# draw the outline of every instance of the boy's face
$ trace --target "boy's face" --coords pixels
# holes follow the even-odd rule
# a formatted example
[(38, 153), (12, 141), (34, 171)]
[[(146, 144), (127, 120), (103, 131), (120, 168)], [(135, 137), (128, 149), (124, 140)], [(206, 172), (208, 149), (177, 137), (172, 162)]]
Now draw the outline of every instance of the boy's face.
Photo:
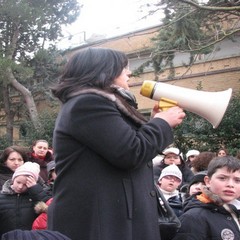
[(207, 176), (205, 177), (205, 181), (206, 185), (213, 193), (217, 195), (222, 199), (224, 203), (228, 203), (235, 199), (239, 198), (240, 194), (240, 170), (233, 172), (229, 172), (226, 167), (219, 169), (213, 174), (211, 178)]
[(181, 182), (181, 180), (175, 176), (169, 175), (167, 176), (162, 177), (162, 178), (159, 182), (161, 189), (162, 189), (168, 192), (172, 192), (176, 190), (179, 186)]

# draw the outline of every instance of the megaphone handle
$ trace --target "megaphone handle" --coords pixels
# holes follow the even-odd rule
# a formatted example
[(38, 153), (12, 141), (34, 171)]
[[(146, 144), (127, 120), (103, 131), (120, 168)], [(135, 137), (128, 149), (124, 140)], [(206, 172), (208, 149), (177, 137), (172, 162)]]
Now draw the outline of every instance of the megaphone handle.
[(176, 101), (169, 99), (165, 98), (161, 98), (158, 104), (159, 105), (159, 109), (162, 109), (160, 110), (165, 111), (172, 107), (176, 106), (178, 105), (177, 101)]

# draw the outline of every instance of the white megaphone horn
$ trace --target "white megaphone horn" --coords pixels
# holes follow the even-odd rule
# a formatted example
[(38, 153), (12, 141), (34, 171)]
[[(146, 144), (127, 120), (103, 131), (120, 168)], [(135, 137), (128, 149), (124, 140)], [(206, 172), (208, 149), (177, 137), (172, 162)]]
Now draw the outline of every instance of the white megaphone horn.
[[(159, 107), (163, 109), (178, 105), (182, 108), (186, 110), (196, 114), (202, 117), (208, 121), (213, 125), (213, 128), (217, 128), (221, 121), (224, 115), (230, 101), (232, 93), (232, 89), (230, 87), (228, 90), (217, 92), (210, 92), (194, 90), (186, 88), (149, 80), (143, 82), (140, 92), (140, 94), (146, 97), (159, 101)], [(160, 105), (162, 101), (163, 105)]]

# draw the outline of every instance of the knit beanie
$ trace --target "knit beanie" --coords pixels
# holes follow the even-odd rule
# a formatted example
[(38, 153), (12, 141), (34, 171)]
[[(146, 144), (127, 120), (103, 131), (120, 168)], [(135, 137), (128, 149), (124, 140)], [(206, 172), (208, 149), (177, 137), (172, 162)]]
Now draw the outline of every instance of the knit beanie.
[(170, 165), (166, 167), (163, 169), (159, 178), (158, 181), (160, 181), (163, 177), (171, 175), (171, 176), (175, 176), (181, 180), (182, 182), (182, 173), (178, 167), (176, 166), (178, 165), (173, 164), (171, 165)]
[(179, 149), (174, 147), (171, 147), (166, 149), (162, 152), (165, 156), (166, 155), (169, 153), (173, 153), (177, 155), (181, 155), (179, 154), (181, 153)]
[(28, 175), (32, 176), (37, 182), (39, 176), (40, 168), (39, 164), (31, 162), (25, 162), (25, 163), (16, 169), (12, 177), (12, 180), (18, 176), (23, 175)]
[(44, 230), (22, 230), (18, 229), (16, 230), (10, 231), (2, 235), (2, 236), (1, 240), (71, 240), (71, 239), (64, 235), (56, 231)]
[(186, 156), (187, 160), (189, 156), (196, 156), (200, 154), (201, 153), (197, 150), (192, 149), (194, 150), (189, 150), (186, 154)]

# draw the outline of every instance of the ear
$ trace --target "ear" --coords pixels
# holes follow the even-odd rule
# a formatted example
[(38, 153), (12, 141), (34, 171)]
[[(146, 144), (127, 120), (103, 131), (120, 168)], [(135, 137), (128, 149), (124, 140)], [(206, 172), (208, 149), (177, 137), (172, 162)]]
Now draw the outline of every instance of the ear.
[(162, 180), (163, 179), (159, 180), (158, 181), (158, 185), (161, 186)]
[(211, 186), (210, 185), (210, 183), (211, 179), (207, 176), (205, 176), (204, 179), (204, 181), (207, 187)]

